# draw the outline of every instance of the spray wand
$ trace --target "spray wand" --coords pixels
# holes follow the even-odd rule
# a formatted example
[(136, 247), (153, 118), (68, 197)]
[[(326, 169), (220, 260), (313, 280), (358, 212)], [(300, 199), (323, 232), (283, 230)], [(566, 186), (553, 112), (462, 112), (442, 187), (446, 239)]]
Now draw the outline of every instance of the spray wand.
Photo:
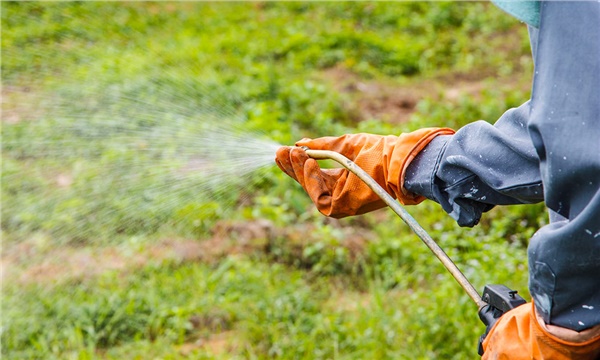
[(327, 159), (335, 161), (357, 176), (391, 208), (416, 234), (441, 262), (478, 307), (478, 313), (481, 320), (486, 326), (486, 330), (479, 340), (478, 353), (483, 356), (482, 343), (488, 333), (500, 316), (511, 309), (525, 303), (525, 300), (514, 291), (503, 285), (486, 285), (482, 297), (457, 266), (443, 250), (414, 218), (365, 171), (345, 156), (334, 151), (322, 150), (312, 150), (307, 147), (302, 147), (308, 156), (317, 160), (323, 160)]
[(333, 151), (323, 150), (312, 150), (304, 147), (306, 154), (312, 158), (317, 160), (329, 159), (335, 161), (353, 173), (360, 179), (384, 201), (416, 234), (442, 263), (449, 272), (475, 303), (480, 308), (487, 305), (473, 286), (457, 266), (444, 251), (412, 216), (367, 173), (353, 162), (343, 155)]

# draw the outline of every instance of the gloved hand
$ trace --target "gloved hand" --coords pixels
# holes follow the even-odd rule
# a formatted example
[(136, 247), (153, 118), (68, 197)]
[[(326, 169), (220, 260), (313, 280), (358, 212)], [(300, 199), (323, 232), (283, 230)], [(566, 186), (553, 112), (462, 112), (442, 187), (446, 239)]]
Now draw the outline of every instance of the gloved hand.
[(482, 359), (494, 359), (527, 360), (534, 359), (539, 360), (543, 359), (562, 360), (572, 359), (585, 360), (600, 359), (600, 326), (578, 332), (565, 328), (544, 324), (542, 319), (536, 317), (535, 308), (532, 303), (527, 303), (513, 309), (504, 314), (496, 323), (487, 336), (483, 343), (484, 352)]
[[(425, 199), (421, 196), (407, 192), (403, 187), (405, 171), (411, 161), (435, 136), (453, 134), (454, 130), (446, 128), (426, 128), (396, 136), (384, 136), (369, 134), (350, 134), (339, 137), (326, 137), (315, 139), (304, 139), (297, 142), (295, 146), (305, 146), (314, 150), (331, 150), (346, 156), (364, 170), (391, 195), (405, 205), (416, 204)], [(346, 169), (320, 169), (317, 161), (308, 157), (304, 150), (298, 147), (282, 147), (277, 151), (276, 163), (283, 171), (302, 185), (320, 212), (327, 216), (338, 218), (366, 213), (384, 207), (385, 203), (361, 180)]]

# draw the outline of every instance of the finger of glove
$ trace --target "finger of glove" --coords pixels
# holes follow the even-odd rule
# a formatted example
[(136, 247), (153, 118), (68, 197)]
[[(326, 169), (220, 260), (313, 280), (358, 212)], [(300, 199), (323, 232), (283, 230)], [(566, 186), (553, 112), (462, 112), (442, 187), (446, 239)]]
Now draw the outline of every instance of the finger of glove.
[[(289, 160), (294, 174), (294, 178), (306, 189), (305, 182), (306, 164), (311, 161), (317, 162), (308, 156), (304, 150), (298, 147), (294, 147), (290, 149), (289, 156)], [(320, 172), (318, 165), (316, 165), (319, 172)]]
[(364, 134), (348, 134), (338, 137), (325, 137), (314, 139), (302, 139), (295, 144), (298, 146), (304, 146), (314, 150), (329, 150), (337, 152), (347, 157), (351, 160), (355, 159), (366, 144), (377, 141), (380, 137), (380, 136), (362, 133)]
[(320, 212), (328, 216), (330, 215), (333, 204), (332, 201), (333, 200), (332, 195), (338, 181), (343, 173), (348, 170), (342, 169), (321, 170), (316, 160), (310, 159), (305, 163), (304, 174), (305, 188), (309, 196)]
[(292, 164), (291, 153), (293, 147), (286, 146), (282, 146), (277, 150), (276, 155), (275, 161), (277, 165), (282, 171), (295, 180), (299, 182), (295, 172), (294, 167)]

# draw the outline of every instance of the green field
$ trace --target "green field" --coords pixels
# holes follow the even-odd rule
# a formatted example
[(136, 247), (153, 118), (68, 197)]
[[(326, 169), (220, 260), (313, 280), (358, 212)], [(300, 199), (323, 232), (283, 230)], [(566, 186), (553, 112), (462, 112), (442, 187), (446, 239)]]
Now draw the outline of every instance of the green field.
[[(326, 3), (278, 2), (232, 3), (168, 2), (2, 2), (2, 359), (469, 359), (476, 358), (477, 339), (483, 330), (474, 304), (415, 235), (388, 209), (338, 221), (321, 216), (299, 186), (273, 166), (241, 174), (248, 151), (235, 151), (236, 143), (268, 140), (287, 145), (301, 138), (359, 132), (396, 134), (428, 126), (458, 127), (480, 118), (492, 122), (506, 110), (528, 100), (532, 69), (526, 27), (486, 2), (338, 2)], [(433, 202), (408, 209), (448, 253), (479, 290), (487, 283), (503, 283), (527, 296), (527, 241), (546, 218), (542, 205), (495, 208), (474, 228), (461, 228)], [(219, 168), (208, 168), (203, 157), (218, 158)]]

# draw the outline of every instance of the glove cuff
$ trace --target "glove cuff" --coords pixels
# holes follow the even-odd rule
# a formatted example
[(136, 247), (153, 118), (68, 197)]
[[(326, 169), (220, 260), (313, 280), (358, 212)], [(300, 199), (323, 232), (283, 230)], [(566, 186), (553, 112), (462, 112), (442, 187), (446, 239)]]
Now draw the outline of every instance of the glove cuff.
[(542, 359), (565, 360), (577, 359), (586, 360), (598, 359), (600, 355), (600, 338), (593, 328), (582, 332), (578, 332), (562, 328), (562, 333), (572, 332), (568, 339), (560, 336), (541, 320), (536, 314), (533, 302), (516, 307), (504, 314), (492, 328), (483, 343), (484, 352), (482, 360), (503, 358), (508, 359)]
[(598, 346), (600, 347), (600, 324), (580, 332), (562, 327), (549, 324), (545, 324), (544, 320), (537, 312), (534, 305), (533, 307), (533, 313), (532, 317), (535, 317), (534, 324), (535, 322), (535, 331), (546, 336), (556, 342), (568, 346), (585, 346), (597, 342), (599, 342)]
[(426, 199), (425, 197), (420, 195), (409, 192), (404, 186), (405, 176), (408, 167), (414, 158), (438, 135), (453, 135), (455, 131), (449, 128), (424, 128), (408, 133), (404, 133), (399, 136), (391, 154), (388, 159), (387, 170), (388, 168), (387, 179), (388, 186), (395, 194), (399, 202), (404, 205), (414, 205), (419, 203)]

